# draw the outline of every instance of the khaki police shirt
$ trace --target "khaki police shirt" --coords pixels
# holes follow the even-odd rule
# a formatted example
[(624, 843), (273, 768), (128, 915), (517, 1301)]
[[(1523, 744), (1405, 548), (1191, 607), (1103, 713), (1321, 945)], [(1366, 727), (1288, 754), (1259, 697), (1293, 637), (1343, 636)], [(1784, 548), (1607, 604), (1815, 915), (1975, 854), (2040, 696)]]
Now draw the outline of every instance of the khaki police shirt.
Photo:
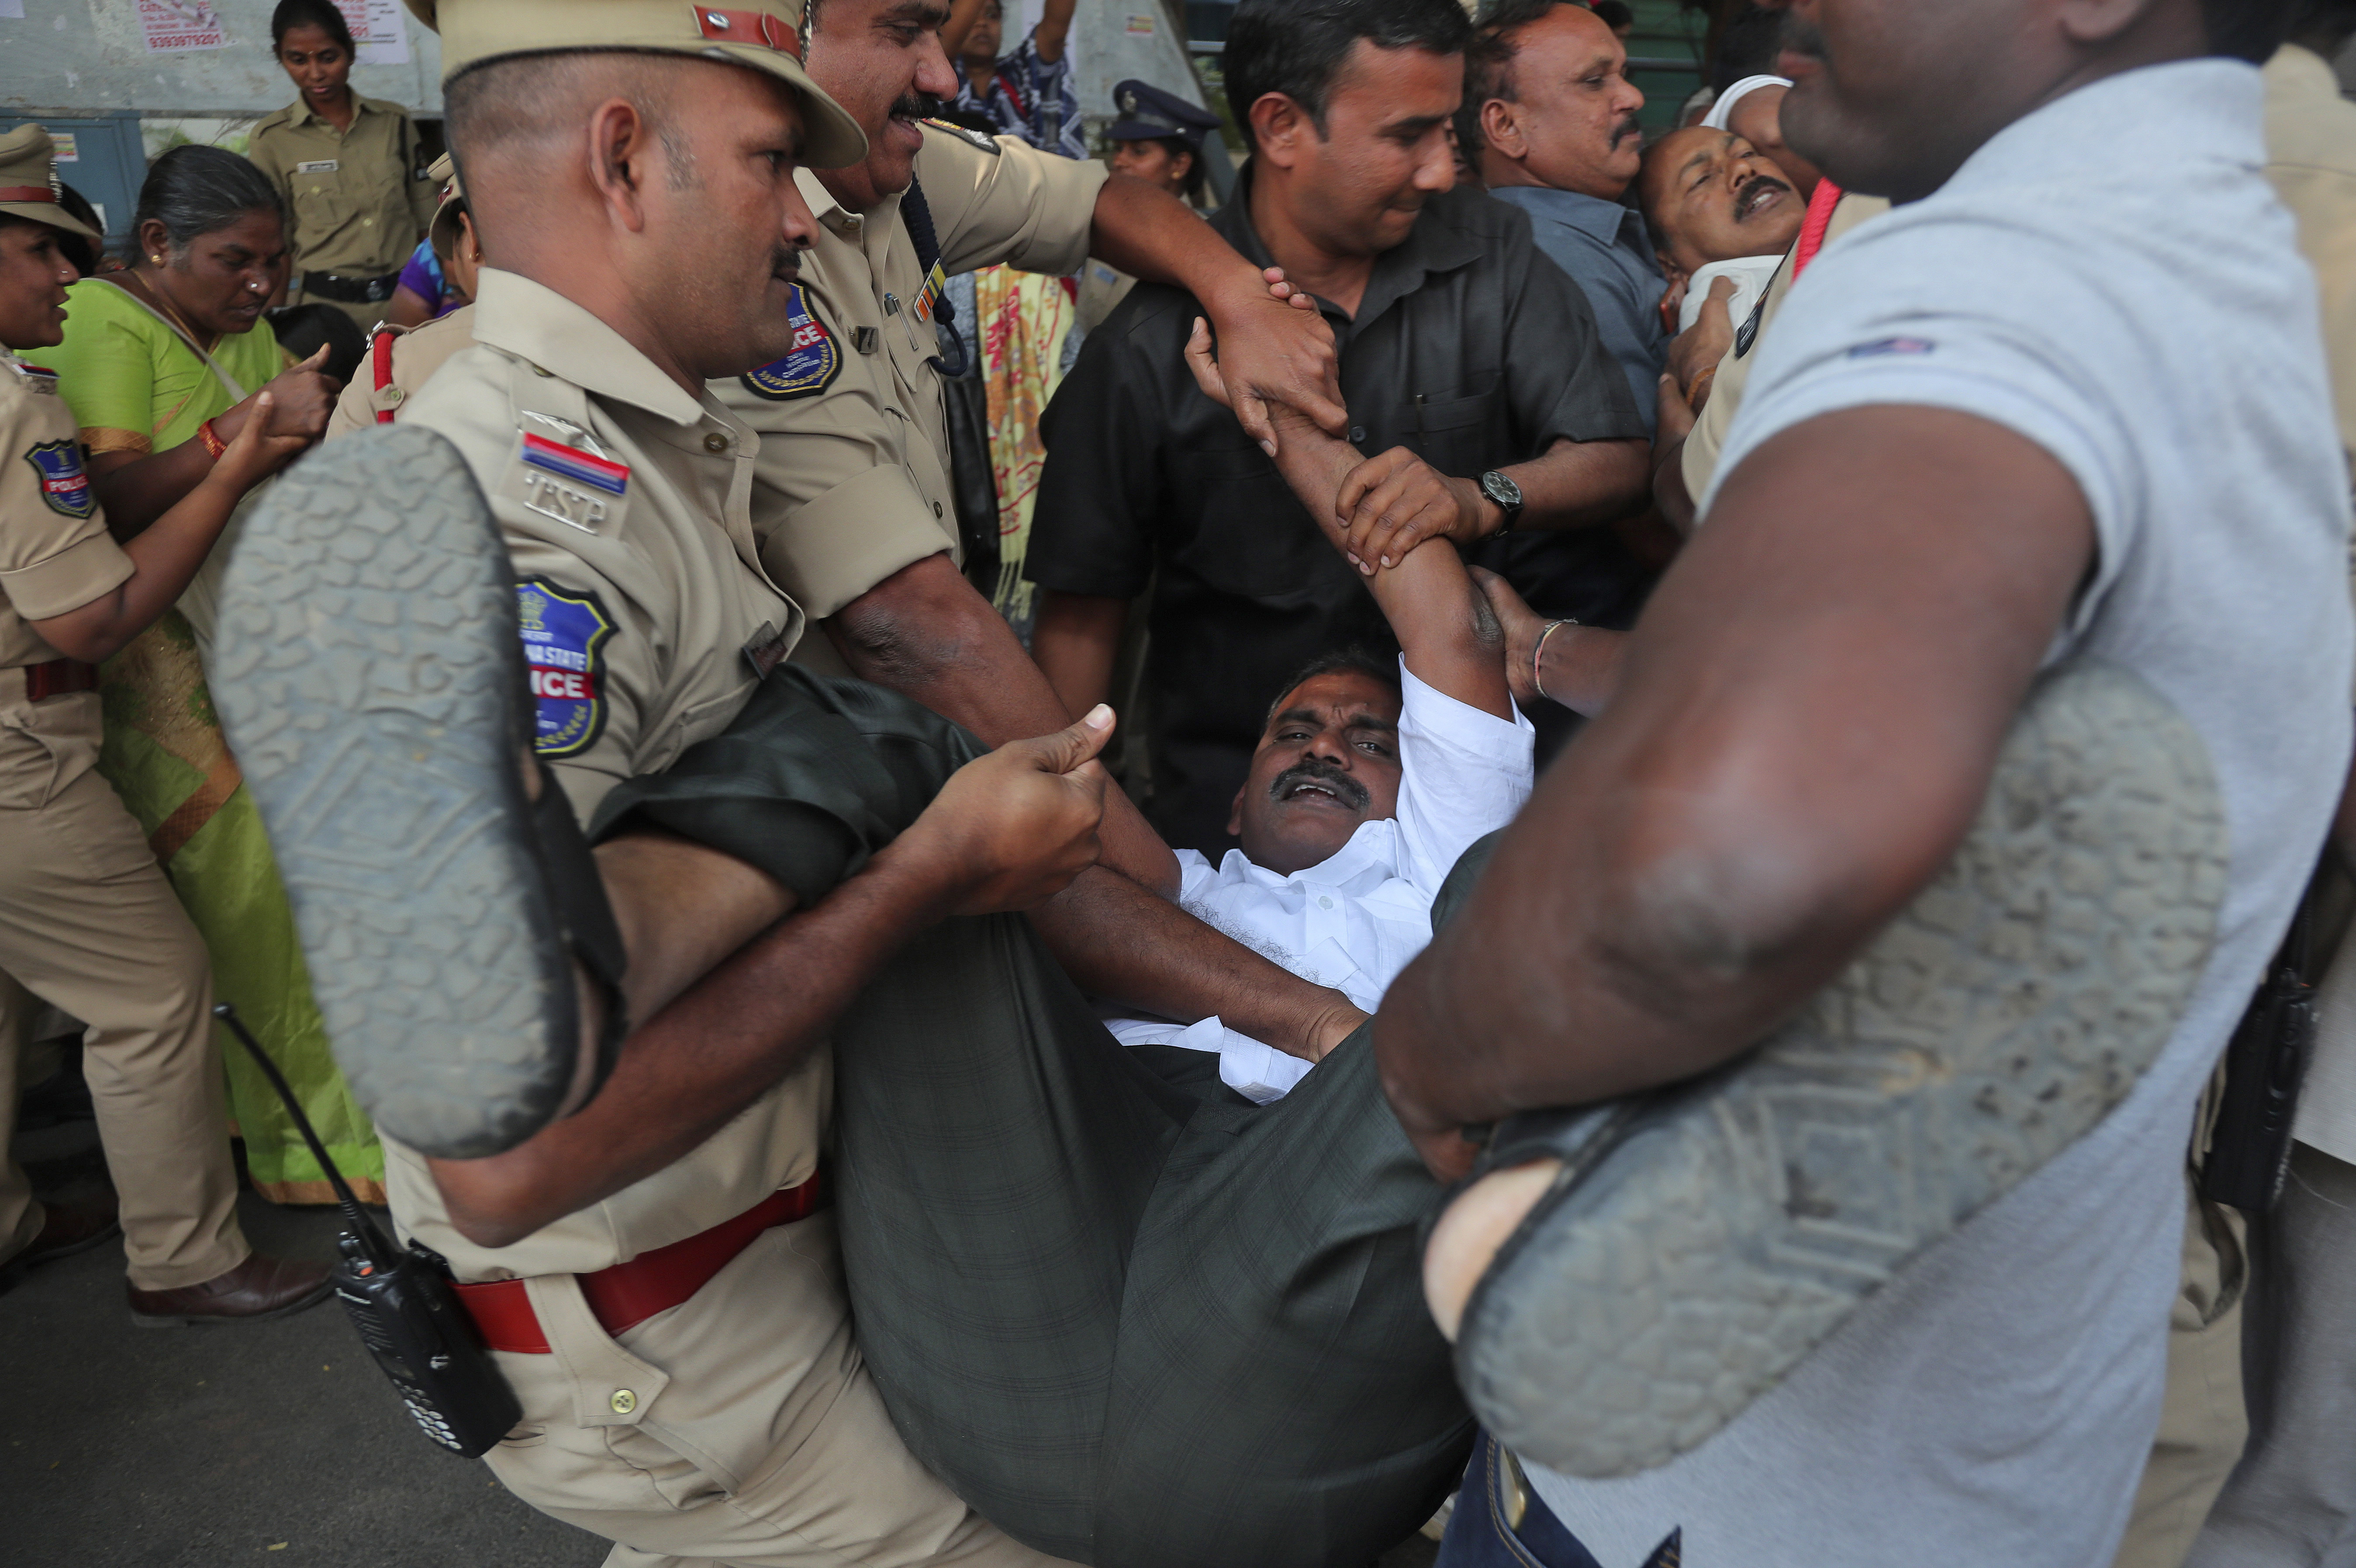
[[(827, 618), (915, 561), (958, 547), (941, 388), (930, 362), (938, 352), (933, 306), (895, 194), (864, 213), (847, 211), (807, 169), (797, 177), (819, 221), (818, 242), (802, 263), (800, 338), (793, 355), (744, 377), (713, 383), (713, 391), (763, 438), (753, 517), (764, 560), (775, 579), (815, 618)], [(1027, 145), (928, 124), (915, 166), (940, 243), (943, 276), (998, 263), (1050, 274), (1074, 272), (1086, 258), (1097, 197), (1109, 172), (1101, 165), (1042, 153)], [(971, 351), (979, 352), (974, 323), (958, 323)]]
[(0, 808), (37, 808), (95, 764), (101, 737), (100, 698), (92, 692), (27, 702), (19, 669), (62, 657), (27, 624), (78, 609), (121, 585), (134, 574), (134, 564), (112, 538), (83, 467), (77, 426), (50, 374), (0, 350)]
[(375, 426), (379, 410), (395, 414), (396, 421), (405, 402), (421, 389), (444, 362), (473, 344), (472, 325), (475, 307), (472, 304), (409, 330), (394, 332), (389, 382), (380, 388), (376, 385), (374, 342), (340, 394), (324, 438), (331, 440)]
[[(2356, 106), (2342, 98), (2331, 66), (2317, 53), (2287, 45), (2265, 67), (2268, 177), (2297, 220), (2300, 248), (2318, 276), (2325, 345), (2343, 443), (2356, 462)], [(2313, 1059), (2299, 1101), (2294, 1132), (2297, 1139), (2341, 1161), (2356, 1162), (2356, 942), (2343, 938), (2322, 978)]]
[(438, 189), (427, 175), (414, 125), (399, 104), (355, 96), (355, 115), (348, 128), (340, 132), (300, 101), (262, 119), (252, 134), (247, 156), (278, 186), (293, 218), (289, 242), (296, 274), (316, 272), (354, 279), (379, 278), (400, 271), (426, 229), (437, 206)]
[[(1742, 402), (1751, 367), (1756, 361), (1756, 347), (1793, 285), (1794, 252), (1785, 256), (1750, 321), (1737, 323), (1736, 341), (1721, 360), (1708, 397), (1681, 451), (1682, 473), (1695, 502), (1707, 494), (1723, 449), (1724, 439)], [(1824, 240), (1826, 245), (1866, 220), (1891, 209), (1887, 199), (1846, 194), (1835, 209)]]
[(2286, 46), (2265, 68), (2268, 177), (2297, 221), (2300, 248), (2319, 278), (2325, 338), (2343, 445), (2356, 456), (2356, 106), (2342, 98), (2332, 67), (2319, 55), (2297, 46)]
[[(686, 746), (722, 732), (758, 681), (749, 651), (770, 664), (802, 633), (803, 614), (759, 567), (748, 510), (759, 442), (711, 397), (688, 394), (596, 317), (551, 290), (516, 274), (487, 268), (478, 289), (477, 344), (453, 356), (402, 410), (402, 419), (449, 437), (488, 497), (519, 578), (519, 608), (535, 685), (541, 750), (584, 821), (614, 783), (668, 767)], [(479, 1248), (455, 1230), (422, 1158), (387, 1138), (388, 1191), (402, 1228), (447, 1256), (462, 1280), (592, 1272), (706, 1230), (814, 1172), (831, 1083), (822, 1052), (693, 1152), (656, 1175), (509, 1248)]]

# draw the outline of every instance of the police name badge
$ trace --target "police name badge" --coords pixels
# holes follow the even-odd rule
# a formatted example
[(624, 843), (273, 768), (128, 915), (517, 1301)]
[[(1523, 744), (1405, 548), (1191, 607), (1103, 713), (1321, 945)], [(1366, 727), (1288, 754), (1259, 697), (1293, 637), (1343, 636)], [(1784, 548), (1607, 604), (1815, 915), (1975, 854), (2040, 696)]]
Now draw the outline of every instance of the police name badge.
[(529, 510), (588, 532), (602, 533), (619, 523), (626, 510), (630, 468), (626, 465), (541, 435), (520, 432), (519, 449), (499, 486), (498, 494), (518, 501)]
[(5, 364), (27, 391), (35, 395), (58, 396), (58, 378), (56, 372), (0, 353), (0, 364)]
[(38, 473), (43, 499), (52, 511), (76, 519), (91, 518), (96, 504), (83, 467), (79, 443), (70, 438), (35, 444), (22, 456)]
[(324, 159), (299, 162), (294, 169), (297, 174), (322, 174), (337, 172), (339, 168), (339, 159)]
[(740, 380), (749, 392), (768, 401), (790, 401), (818, 395), (832, 383), (841, 368), (842, 357), (837, 341), (811, 309), (801, 285), (796, 284), (789, 289), (788, 321), (793, 332), (792, 346), (785, 357), (741, 376)]
[(603, 727), (607, 708), (602, 689), (605, 673), (605, 647), (616, 628), (594, 591), (572, 592), (536, 577), (517, 584), (519, 628), (536, 708), (534, 750), (543, 757), (564, 757), (578, 755), (594, 743)]

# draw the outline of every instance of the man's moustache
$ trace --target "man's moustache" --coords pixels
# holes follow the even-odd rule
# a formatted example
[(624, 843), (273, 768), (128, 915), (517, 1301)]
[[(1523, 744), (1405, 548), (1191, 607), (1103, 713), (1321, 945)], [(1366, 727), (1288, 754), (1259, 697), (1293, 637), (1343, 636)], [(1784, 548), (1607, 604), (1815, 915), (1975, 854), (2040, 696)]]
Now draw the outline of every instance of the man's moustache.
[(1788, 11), (1779, 46), (1782, 52), (1820, 61), (1828, 60), (1828, 50), (1821, 27)]
[(1631, 113), (1613, 131), (1611, 145), (1615, 149), (1631, 136), (1642, 135), (1642, 125), (1638, 115)]
[(1785, 182), (1766, 175), (1759, 175), (1745, 183), (1737, 194), (1735, 204), (1735, 214), (1738, 221), (1747, 220), (1750, 215), (1751, 201), (1762, 189), (1771, 188), (1790, 192), (1793, 188)]
[(1364, 809), (1370, 801), (1370, 793), (1364, 786), (1337, 766), (1314, 759), (1306, 759), (1284, 770), (1272, 781), (1269, 790), (1270, 799), (1281, 802), (1289, 790), (1298, 784), (1312, 781), (1331, 789), (1343, 802), (1353, 809)]
[(890, 117), (908, 119), (922, 119), (937, 116), (944, 102), (937, 96), (926, 92), (913, 92), (903, 96), (894, 102), (887, 113)]

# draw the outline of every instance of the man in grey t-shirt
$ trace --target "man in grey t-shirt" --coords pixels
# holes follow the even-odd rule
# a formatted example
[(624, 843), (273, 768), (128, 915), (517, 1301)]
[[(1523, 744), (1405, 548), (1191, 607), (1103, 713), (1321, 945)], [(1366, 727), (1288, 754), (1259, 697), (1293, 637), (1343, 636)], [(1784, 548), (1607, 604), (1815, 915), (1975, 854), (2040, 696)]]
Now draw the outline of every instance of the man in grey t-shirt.
[[(2035, 0), (1795, 0), (1799, 82), (1783, 109), (1789, 138), (1842, 188), (1893, 197), (1899, 209), (1823, 250), (1794, 290), (1759, 361), (1697, 536), (1633, 637), (1619, 699), (1541, 786), (1464, 909), (1387, 995), (1376, 1038), (1395, 1105), (1437, 1169), (1462, 1168), (1458, 1129), (1532, 1107), (1598, 1101), (1731, 1059), (1839, 970), (1946, 860), (2031, 681), (2063, 658), (2129, 669), (2190, 721), (2219, 780), (2231, 847), (2215, 942), (2168, 1045), (2123, 1104), (2056, 1159), (1913, 1262), (1782, 1383), (1681, 1458), (1614, 1481), (1528, 1473), (1535, 1501), (1605, 1568), (1636, 1568), (1673, 1540), (1687, 1564), (1851, 1568), (1984, 1563), (2100, 1568), (2115, 1547), (2156, 1427), (2181, 1215), (2180, 1165), (2197, 1096), (2294, 908), (2338, 795), (2350, 744), (2346, 481), (2321, 359), (2312, 280), (2265, 181), (2259, 76), (2286, 7), (2260, 0), (2144, 0), (2096, 9)], [(1486, 1262), (1429, 1273), (1444, 1322)], [(1459, 1509), (1466, 1526), (1442, 1563), (1485, 1562), (1473, 1530), (1495, 1510)], [(2125, 147), (2156, 149), (2165, 178), (2119, 180)]]

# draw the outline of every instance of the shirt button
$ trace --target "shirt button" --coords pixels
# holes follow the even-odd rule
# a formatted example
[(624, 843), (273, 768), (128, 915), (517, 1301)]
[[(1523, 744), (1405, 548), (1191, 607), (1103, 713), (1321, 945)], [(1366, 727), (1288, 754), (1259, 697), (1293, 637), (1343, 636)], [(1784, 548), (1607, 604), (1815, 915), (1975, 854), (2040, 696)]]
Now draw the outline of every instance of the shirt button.
[(1348, 442), (1355, 446), (1361, 446), (1367, 440), (1367, 432), (1363, 425), (1352, 425), (1347, 434)]
[(611, 1396), (609, 1405), (614, 1412), (620, 1415), (629, 1415), (637, 1407), (637, 1400), (634, 1391), (627, 1389), (616, 1390)]
[(1334, 908), (1334, 901), (1330, 896), (1321, 895), (1318, 899), (1318, 904), (1321, 908), (1330, 910)]
[(715, 454), (724, 452), (729, 445), (728, 438), (723, 434), (715, 431), (707, 433), (703, 439), (703, 445), (706, 450)]
[(373, 226), (373, 221), (372, 218), (364, 218), (362, 221), (363, 227), (369, 227)]
[(937, 501), (932, 504), (932, 510), (937, 520), (941, 519), (944, 513), (944, 509), (941, 503)]

